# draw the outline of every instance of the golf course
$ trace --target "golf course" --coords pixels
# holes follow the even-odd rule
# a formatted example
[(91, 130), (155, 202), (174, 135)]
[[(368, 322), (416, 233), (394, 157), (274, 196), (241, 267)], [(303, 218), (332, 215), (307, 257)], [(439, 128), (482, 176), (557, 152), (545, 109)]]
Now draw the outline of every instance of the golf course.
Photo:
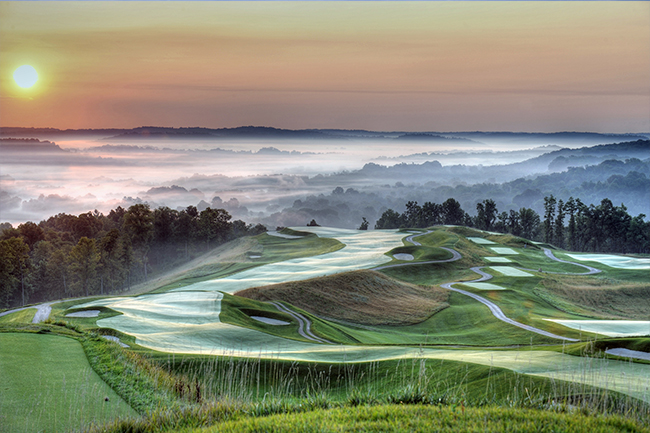
[(369, 426), (358, 420), (377, 418), (372, 431), (402, 431), (384, 423), (388, 417), (424, 417), (414, 429), (441, 428), (427, 423), (462, 413), (467, 431), (481, 431), (475, 417), (488, 417), (498, 431), (510, 422), (521, 428), (527, 422), (561, 426), (558, 431), (648, 431), (650, 410), (650, 294), (648, 257), (573, 253), (510, 235), (487, 232), (459, 226), (435, 226), (422, 230), (355, 230), (318, 227), (294, 227), (237, 240), (145, 284), (125, 295), (60, 301), (0, 313), (0, 329), (2, 393), (0, 400), (0, 432), (93, 430), (108, 431), (304, 431), (307, 424), (317, 431), (331, 431), (355, 412), (358, 416), (348, 431), (360, 431)]

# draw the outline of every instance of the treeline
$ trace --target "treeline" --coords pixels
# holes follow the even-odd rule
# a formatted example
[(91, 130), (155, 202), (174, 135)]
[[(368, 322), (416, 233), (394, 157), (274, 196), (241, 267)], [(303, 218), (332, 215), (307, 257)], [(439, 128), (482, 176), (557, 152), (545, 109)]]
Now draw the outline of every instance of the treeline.
[(599, 205), (586, 205), (579, 199), (569, 198), (566, 202), (551, 195), (544, 197), (544, 213), (541, 217), (535, 210), (523, 207), (517, 211), (499, 212), (493, 199), (486, 199), (476, 204), (476, 215), (472, 216), (463, 210), (459, 202), (451, 198), (441, 204), (426, 202), (421, 206), (415, 201), (406, 202), (406, 210), (401, 214), (391, 209), (386, 210), (375, 224), (375, 229), (388, 229), (414, 227), (423, 228), (441, 224), (452, 225), (462, 225), (488, 231), (507, 233), (537, 241), (541, 241), (574, 251), (620, 253), (650, 253), (650, 222), (644, 222), (645, 215), (631, 216), (624, 205), (616, 206), (608, 199), (603, 199)]
[(231, 221), (232, 217), (226, 210), (208, 208), (200, 212), (193, 205), (179, 211), (164, 207), (151, 210), (148, 204), (136, 204), (126, 209), (118, 207), (106, 215), (96, 211), (79, 215), (59, 214), (39, 223), (27, 222), (14, 229), (10, 223), (0, 224), (0, 308), (63, 298), (120, 292), (139, 282), (146, 281), (151, 272), (157, 273), (188, 260), (220, 244), (241, 236), (254, 235), (266, 231), (266, 227), (260, 224), (252, 226), (240, 220)]

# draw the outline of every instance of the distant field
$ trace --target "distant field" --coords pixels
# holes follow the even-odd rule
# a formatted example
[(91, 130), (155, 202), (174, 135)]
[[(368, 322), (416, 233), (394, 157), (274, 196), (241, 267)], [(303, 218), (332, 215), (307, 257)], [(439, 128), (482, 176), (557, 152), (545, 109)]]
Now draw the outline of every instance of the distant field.
[(0, 333), (0, 345), (2, 349), (0, 359), (0, 431), (9, 433), (46, 431), (51, 432), (66, 432), (84, 427), (93, 422), (104, 422), (121, 417), (134, 417), (138, 415), (91, 369), (80, 343), (70, 338), (49, 335), (6, 333)]

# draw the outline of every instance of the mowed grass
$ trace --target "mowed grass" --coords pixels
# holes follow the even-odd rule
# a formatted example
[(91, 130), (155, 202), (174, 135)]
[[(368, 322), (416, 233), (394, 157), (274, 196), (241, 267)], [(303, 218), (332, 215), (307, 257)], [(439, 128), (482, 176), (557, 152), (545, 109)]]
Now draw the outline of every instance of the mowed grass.
[(59, 336), (27, 333), (0, 333), (0, 346), (2, 350), (0, 357), (0, 432), (65, 432), (84, 427), (92, 423), (106, 422), (121, 417), (133, 417), (138, 416), (90, 367), (80, 343), (73, 339)]
[(590, 416), (579, 413), (565, 413), (528, 409), (494, 407), (466, 408), (462, 405), (444, 406), (390, 404), (377, 406), (363, 406), (329, 409), (320, 409), (299, 413), (278, 414), (266, 417), (250, 418), (226, 422), (210, 428), (189, 430), (183, 430), (194, 433), (261, 432), (388, 432), (403, 433), (414, 432), (472, 432), (481, 433), (485, 432), (576, 433), (593, 433), (646, 432), (650, 431), (640, 424), (619, 416)]
[(254, 237), (248, 237), (230, 242), (226, 244), (150, 283), (137, 289), (134, 293), (162, 293), (167, 291), (184, 287), (201, 282), (225, 277), (263, 265), (303, 257), (307, 257), (334, 252), (346, 246), (335, 239), (329, 238), (321, 238), (311, 233), (297, 232), (285, 228), (287, 234), (296, 234), (305, 235), (298, 239), (287, 239), (263, 233)]

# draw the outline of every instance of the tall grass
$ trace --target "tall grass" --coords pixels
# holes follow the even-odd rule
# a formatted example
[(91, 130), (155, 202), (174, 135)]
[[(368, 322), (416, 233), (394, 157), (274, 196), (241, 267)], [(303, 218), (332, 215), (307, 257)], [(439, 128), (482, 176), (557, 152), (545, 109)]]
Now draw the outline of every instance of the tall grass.
[[(547, 378), (521, 374), (505, 369), (451, 361), (420, 358), (364, 363), (323, 364), (294, 362), (267, 358), (261, 354), (256, 358), (177, 356), (173, 355), (148, 359), (139, 355), (136, 361), (130, 358), (126, 360), (150, 377), (151, 390), (164, 396), (151, 399), (143, 419), (122, 421), (96, 429), (102, 431), (158, 432), (169, 429), (207, 426), (222, 421), (285, 413), (298, 413), (319, 409), (396, 404), (417, 404), (459, 407), (502, 407), (593, 415), (617, 415), (650, 429), (650, 405), (644, 401), (616, 391), (614, 386), (597, 387), (572, 381), (589, 382), (590, 377), (598, 379), (607, 360), (594, 357), (586, 357), (582, 369), (564, 377)], [(124, 396), (127, 400), (137, 397), (138, 392)]]

